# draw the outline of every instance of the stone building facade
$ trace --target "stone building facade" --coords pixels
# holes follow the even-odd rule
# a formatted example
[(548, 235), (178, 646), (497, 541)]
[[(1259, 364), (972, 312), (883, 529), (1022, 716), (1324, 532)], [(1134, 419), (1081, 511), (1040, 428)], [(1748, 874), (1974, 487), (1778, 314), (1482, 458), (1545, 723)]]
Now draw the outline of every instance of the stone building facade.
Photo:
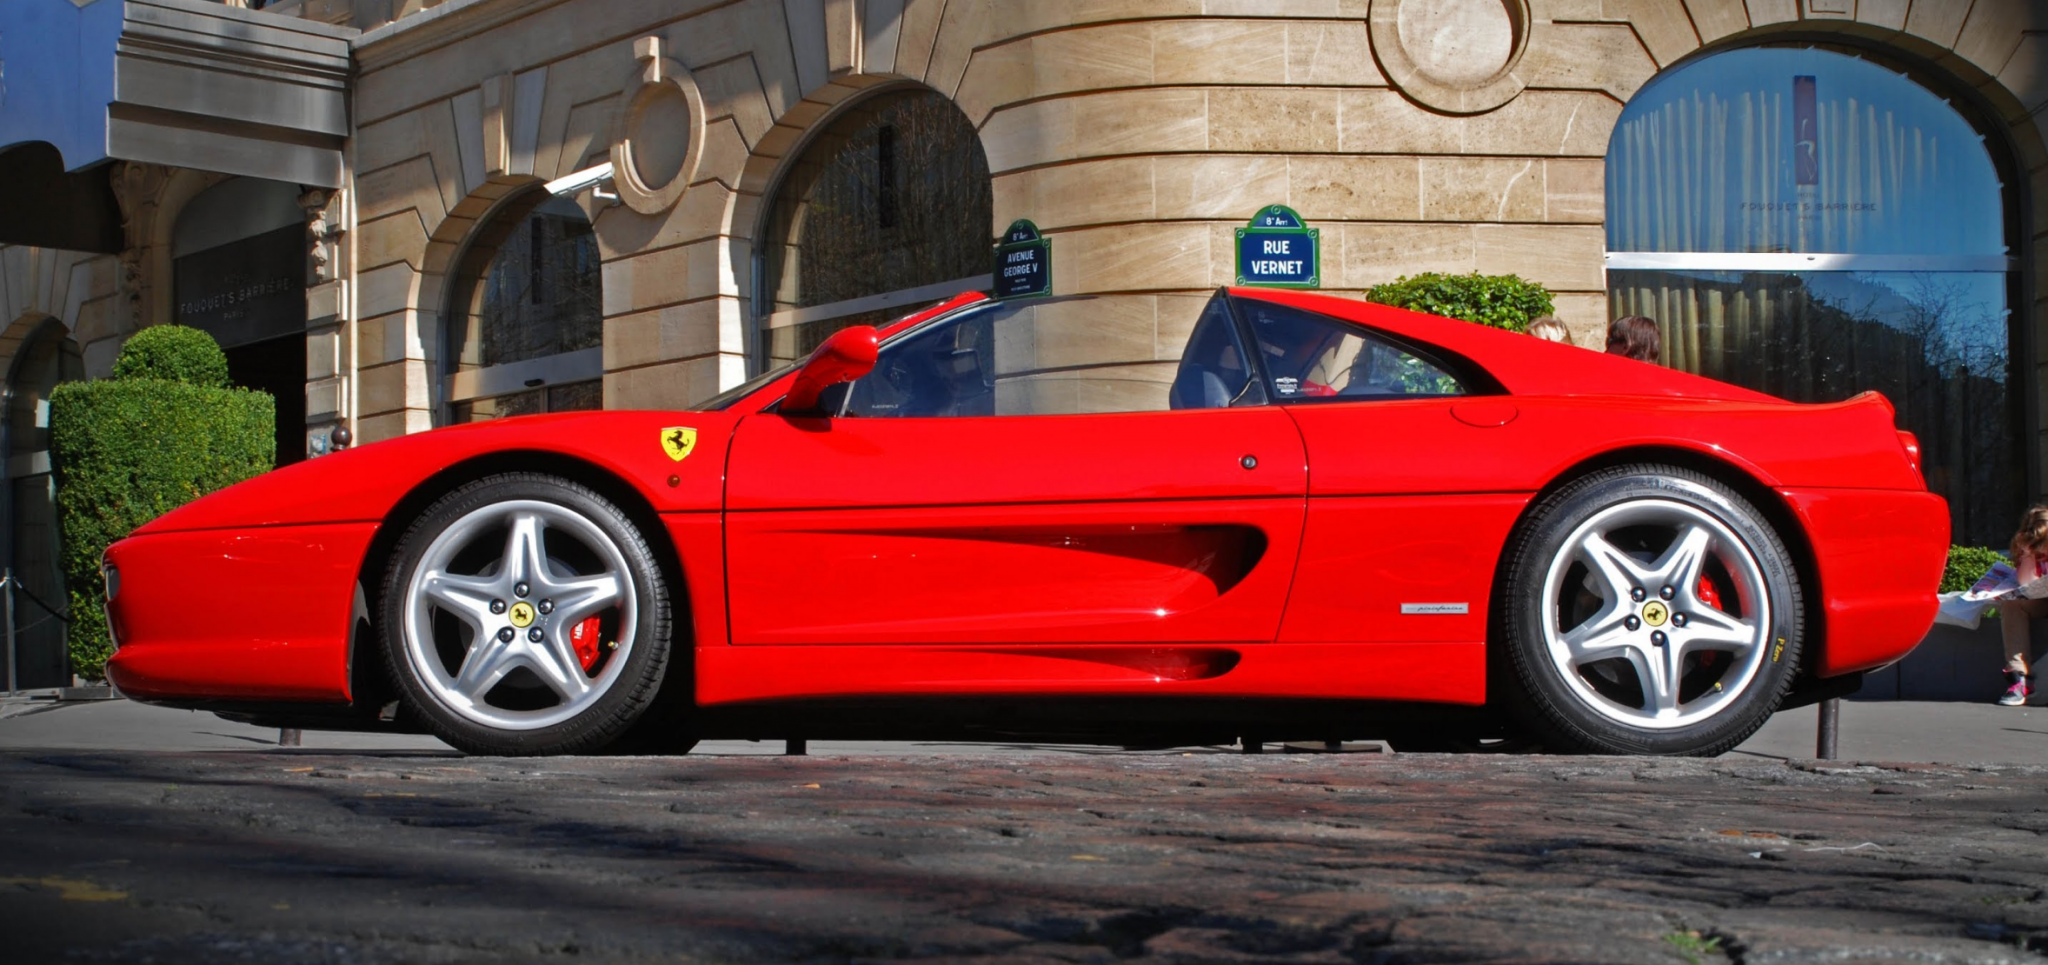
[[(228, 179), (269, 178), (298, 205), (304, 258), (303, 377), (306, 452), (326, 452), (340, 426), (365, 443), (472, 417), (558, 407), (679, 408), (733, 386), (806, 343), (789, 332), (905, 307), (987, 279), (891, 269), (823, 299), (789, 259), (834, 260), (791, 242), (792, 225), (826, 224), (824, 200), (780, 199), (807, 152), (898, 151), (846, 119), (882, 98), (948, 105), (972, 147), (959, 170), (987, 172), (987, 212), (962, 202), (953, 238), (919, 243), (984, 250), (1006, 224), (1028, 218), (1052, 241), (1054, 291), (1152, 297), (1153, 317), (1124, 314), (1076, 337), (1138, 337), (1174, 352), (1203, 293), (1235, 280), (1233, 233), (1266, 205), (1286, 204), (1322, 231), (1322, 289), (1349, 294), (1416, 272), (1516, 274), (1549, 287), (1575, 342), (1598, 348), (1611, 315), (1643, 305), (1611, 276), (1666, 265), (1665, 251), (1616, 253), (1613, 135), (1643, 91), (1731, 50), (1813, 51), (1874, 64), (1949, 102), (1981, 137), (1993, 168), (1999, 253), (1931, 252), (1951, 268), (1995, 275), (1999, 396), (2014, 499), (2043, 492), (2041, 367), (2048, 351), (2039, 232), (2048, 229), (2048, 6), (2033, 0), (451, 0), (274, 0), (239, 11), (191, 0), (12, 0), (9, 6), (129, 7), (122, 57), (176, 59), (143, 43), (149, 25), (184, 17), (179, 43), (201, 48), (295, 21), (347, 47), (345, 132), (228, 129), (242, 104), (111, 107), (109, 125), (175, 110), (186, 136), (215, 147), (171, 158), (120, 149), (40, 175), (72, 213), (109, 220), (96, 250), (0, 214), (0, 356), (40, 330), (76, 341), (86, 376), (105, 375), (121, 339), (139, 326), (180, 320), (173, 250), (186, 206)], [(267, 139), (292, 150), (331, 146), (340, 165), (332, 183), (251, 168)], [(207, 69), (312, 90), (318, 70), (244, 60)], [(29, 138), (6, 127), (19, 102), (0, 98), (0, 170)], [(1722, 344), (1710, 335), (1666, 334), (1680, 355)], [(0, 64), (21, 48), (21, 26), (0, 23)], [(1750, 259), (1815, 251), (1796, 244), (1734, 253)], [(1916, 270), (1915, 251), (1888, 251), (1885, 270)], [(0, 182), (0, 209), (29, 203), (19, 185)], [(523, 288), (501, 277), (513, 261), (528, 266)], [(560, 334), (532, 317), (573, 313)], [(543, 331), (492, 335), (493, 324)]]

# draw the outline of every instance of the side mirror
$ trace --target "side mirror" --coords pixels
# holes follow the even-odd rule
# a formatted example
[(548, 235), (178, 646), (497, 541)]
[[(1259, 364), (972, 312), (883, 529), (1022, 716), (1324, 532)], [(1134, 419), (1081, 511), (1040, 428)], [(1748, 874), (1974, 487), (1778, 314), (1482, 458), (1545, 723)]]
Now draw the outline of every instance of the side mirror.
[(854, 326), (833, 334), (808, 358), (778, 410), (785, 415), (815, 415), (820, 396), (830, 386), (862, 378), (874, 368), (878, 357), (879, 334), (873, 326)]

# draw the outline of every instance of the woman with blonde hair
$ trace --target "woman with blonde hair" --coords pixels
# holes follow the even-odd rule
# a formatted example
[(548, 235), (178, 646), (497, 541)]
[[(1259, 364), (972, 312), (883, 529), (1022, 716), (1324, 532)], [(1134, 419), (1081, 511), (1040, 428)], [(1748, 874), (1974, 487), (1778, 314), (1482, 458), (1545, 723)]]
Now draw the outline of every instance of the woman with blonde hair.
[[(2030, 619), (2048, 614), (2048, 599), (2021, 599), (2001, 601), (1998, 605), (2002, 633), (2008, 660), (2005, 670), (2009, 686), (1998, 702), (2006, 706), (2024, 706), (2033, 690), (2029, 663), (2031, 655)], [(2025, 512), (2013, 538), (2010, 549), (2018, 584), (2023, 586), (2041, 577), (2048, 568), (2048, 504), (2034, 506)]]
[(1548, 341), (1570, 344), (1571, 340), (1568, 330), (1560, 320), (1551, 316), (1541, 316), (1529, 322), (1527, 330), (1529, 334)]

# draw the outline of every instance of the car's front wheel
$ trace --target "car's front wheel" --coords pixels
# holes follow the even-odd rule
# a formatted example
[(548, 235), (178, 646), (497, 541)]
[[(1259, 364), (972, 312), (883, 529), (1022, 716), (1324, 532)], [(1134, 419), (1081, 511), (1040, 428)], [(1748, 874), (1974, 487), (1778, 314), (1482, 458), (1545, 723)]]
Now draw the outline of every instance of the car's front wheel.
[(467, 753), (520, 755), (574, 753), (599, 749), (622, 735), (654, 702), (669, 661), (669, 604), (659, 564), (631, 520), (619, 508), (590, 489), (559, 478), (536, 474), (500, 474), (465, 485), (431, 505), (401, 537), (383, 585), (382, 632), (386, 664), (409, 705), (437, 736)]
[(1803, 605), (1797, 572), (1785, 545), (1762, 514), (1735, 490), (1707, 476), (1673, 466), (1631, 465), (1598, 471), (1562, 486), (1533, 510), (1509, 546), (1509, 567), (1497, 626), (1513, 680), (1504, 702), (1550, 749), (1588, 753), (1715, 755), (1731, 749), (1755, 731), (1777, 708), (1793, 679), (1801, 642)]

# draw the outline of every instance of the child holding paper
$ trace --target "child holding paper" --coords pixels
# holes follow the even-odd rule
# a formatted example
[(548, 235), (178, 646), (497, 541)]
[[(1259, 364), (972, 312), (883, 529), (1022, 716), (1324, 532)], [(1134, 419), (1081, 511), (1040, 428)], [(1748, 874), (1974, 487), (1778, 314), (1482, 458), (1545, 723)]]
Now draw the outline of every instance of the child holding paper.
[[(2048, 614), (2048, 599), (2023, 599), (1999, 601), (1999, 614), (2008, 661), (2005, 670), (2010, 685), (1998, 702), (2005, 706), (2024, 706), (2033, 690), (2029, 661), (2031, 655), (2030, 618)], [(2043, 575), (2048, 566), (2048, 505), (2036, 505), (2024, 514), (2011, 545), (2011, 554), (2018, 584), (2024, 586)]]

